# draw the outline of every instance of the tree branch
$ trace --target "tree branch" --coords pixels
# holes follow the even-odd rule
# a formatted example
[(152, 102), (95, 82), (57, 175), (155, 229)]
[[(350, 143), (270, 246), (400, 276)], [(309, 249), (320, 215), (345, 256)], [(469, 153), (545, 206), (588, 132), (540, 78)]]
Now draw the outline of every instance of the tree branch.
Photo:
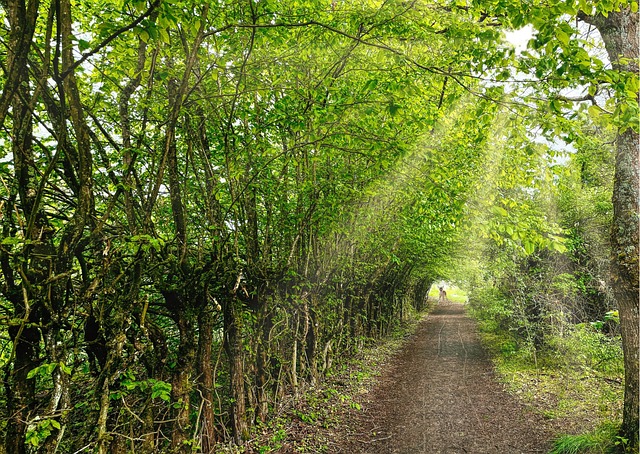
[(130, 24), (122, 27), (117, 30), (91, 50), (83, 54), (81, 58), (74, 63), (61, 74), (60, 79), (63, 80), (80, 65), (86, 61), (89, 58), (94, 55), (110, 43), (120, 35), (134, 28), (146, 18), (150, 16), (155, 9), (161, 4), (161, 0), (155, 0), (145, 12)]

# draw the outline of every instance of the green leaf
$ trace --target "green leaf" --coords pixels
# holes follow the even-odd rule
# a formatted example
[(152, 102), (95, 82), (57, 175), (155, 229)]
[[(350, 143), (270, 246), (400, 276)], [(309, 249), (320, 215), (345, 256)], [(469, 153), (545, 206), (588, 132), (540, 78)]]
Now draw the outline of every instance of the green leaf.
[(64, 363), (62, 362), (59, 363), (60, 370), (64, 373), (68, 375), (71, 375), (72, 373), (72, 368)]
[(570, 36), (558, 27), (555, 31), (555, 35), (557, 38), (565, 47), (568, 46), (570, 40)]
[(581, 11), (583, 11), (589, 15), (590, 15), (591, 11), (592, 11), (592, 7), (588, 5), (587, 0), (578, 0), (578, 5)]
[(29, 371), (27, 375), (27, 379), (31, 379), (37, 375), (44, 376), (49, 376), (55, 369), (59, 365), (56, 363), (45, 363)]
[(494, 206), (493, 208), (493, 212), (504, 217), (507, 217), (508, 215), (508, 211), (505, 209), (499, 206)]
[(363, 89), (365, 92), (374, 90), (378, 84), (378, 80), (376, 79), (371, 79), (367, 81), (364, 86)]
[(523, 243), (524, 249), (527, 255), (532, 255), (535, 250), (535, 246), (533, 242), (529, 240), (524, 240)]
[(166, 402), (170, 402), (170, 395), (172, 387), (171, 384), (160, 380), (154, 380), (152, 387), (152, 398), (156, 398), (158, 397)]
[(401, 107), (401, 106), (392, 102), (389, 104), (387, 109), (391, 116), (395, 116), (398, 111)]
[(79, 39), (78, 42), (78, 49), (81, 51), (79, 52), (83, 52), (90, 48), (91, 46), (90, 42), (83, 39)]
[(19, 244), (24, 242), (25, 241), (21, 238), (15, 237), (5, 237), (4, 239), (3, 237), (1, 244), (6, 245), (14, 245)]

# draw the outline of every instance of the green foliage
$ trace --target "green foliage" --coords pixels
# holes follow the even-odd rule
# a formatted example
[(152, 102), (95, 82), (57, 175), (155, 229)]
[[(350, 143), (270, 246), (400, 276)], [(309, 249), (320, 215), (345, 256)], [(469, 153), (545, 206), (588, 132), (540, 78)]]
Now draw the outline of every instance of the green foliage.
[[(2, 361), (6, 382), (1, 393), (22, 389), (2, 415), (8, 435), (27, 433), (26, 443), (44, 450), (79, 451), (97, 440), (96, 451), (108, 451), (113, 439), (135, 452), (169, 448), (206, 449), (198, 433), (246, 435), (253, 420), (268, 419), (287, 394), (336, 372), (336, 360), (385, 335), (402, 333), (403, 323), (424, 306), (429, 286), (438, 279), (492, 284), (472, 292), (472, 305), (485, 329), (509, 333), (503, 352), (533, 352), (544, 343), (553, 314), (568, 313), (611, 334), (617, 329), (603, 279), (602, 257), (608, 256), (602, 230), (612, 217), (610, 135), (637, 123), (637, 75), (605, 65), (573, 25), (577, 12), (607, 14), (625, 5), (620, 2), (483, 2), (443, 4), (357, 1), (157, 2), (46, 2), (27, 15), (11, 2), (0, 13), (6, 25), (0, 32), (3, 93), (0, 102), (0, 265)], [(521, 57), (500, 40), (503, 27), (518, 27), (531, 22), (537, 32)], [(586, 87), (588, 94), (613, 93), (601, 106), (573, 106), (561, 93), (574, 87)], [(599, 341), (586, 335), (595, 361), (614, 371), (605, 351), (596, 352)], [(323, 419), (320, 410), (300, 410), (298, 417), (313, 425)], [(524, 73), (520, 88), (500, 85), (518, 72)], [(574, 268), (552, 270), (548, 263), (567, 259)], [(265, 445), (278, 450), (286, 430)], [(576, 150), (558, 149), (558, 135)], [(474, 272), (454, 271), (465, 262)], [(353, 379), (367, 379), (367, 372), (355, 372)], [(246, 395), (260, 408), (246, 408)], [(347, 392), (330, 396), (347, 402)], [(61, 441), (53, 435), (65, 424)], [(465, 298), (452, 290), (452, 301)]]
[(55, 430), (61, 430), (61, 425), (56, 419), (44, 419), (29, 427), (25, 436), (25, 444), (29, 445), (36, 448), (40, 446), (52, 433)]
[(574, 362), (576, 366), (586, 369), (592, 369), (601, 373), (617, 377), (623, 375), (622, 351), (620, 338), (609, 336), (596, 329), (590, 324), (580, 324), (572, 327), (570, 333), (566, 334), (564, 338), (557, 338), (555, 342), (557, 342), (556, 348), (570, 361)]
[(513, 305), (509, 299), (500, 294), (498, 290), (494, 288), (486, 287), (487, 288), (478, 289), (471, 294), (469, 298), (469, 305), (473, 312), (480, 321), (482, 329), (490, 332), (495, 331), (509, 331), (509, 323), (514, 315)]
[(50, 377), (56, 368), (59, 368), (60, 371), (68, 375), (72, 374), (72, 369), (65, 364), (61, 362), (62, 363), (46, 363), (39, 366), (31, 370), (27, 375), (28, 379), (36, 377), (44, 377), (42, 378)]
[(259, 446), (257, 449), (260, 454), (264, 454), (272, 452), (277, 452), (283, 447), (282, 442), (287, 439), (287, 431), (284, 429), (278, 429), (272, 436), (268, 444)]
[(150, 395), (152, 399), (159, 398), (166, 402), (170, 402), (172, 385), (164, 381), (151, 378), (143, 380), (135, 380), (135, 377), (130, 372), (126, 372), (120, 382), (121, 387), (126, 390), (129, 391), (139, 390), (144, 393), (148, 391), (152, 391)]
[(483, 341), (492, 353), (500, 377), (512, 392), (524, 398), (547, 418), (562, 418), (568, 425), (575, 421), (584, 427), (584, 421), (589, 420), (601, 425), (591, 433), (575, 436), (563, 436), (557, 440), (553, 452), (582, 452), (607, 453), (620, 442), (617, 431), (621, 414), (622, 380), (624, 375), (623, 360), (620, 338), (605, 334), (588, 323), (574, 325), (563, 319), (554, 322), (554, 329), (546, 334), (544, 348), (532, 350), (527, 340), (514, 329), (517, 312), (503, 309), (517, 306), (494, 289), (484, 288), (470, 294), (470, 305), (473, 315), (478, 319)]

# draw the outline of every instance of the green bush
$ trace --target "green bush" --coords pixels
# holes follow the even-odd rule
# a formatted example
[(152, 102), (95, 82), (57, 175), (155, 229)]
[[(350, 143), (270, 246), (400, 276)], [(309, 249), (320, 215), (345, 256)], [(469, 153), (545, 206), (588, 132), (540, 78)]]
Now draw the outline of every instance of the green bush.
[(607, 375), (622, 375), (624, 371), (621, 340), (618, 336), (608, 336), (591, 324), (584, 323), (574, 325), (564, 337), (555, 337), (551, 342), (551, 346), (561, 352), (563, 356), (575, 366), (586, 367)]
[(495, 332), (503, 330), (509, 330), (514, 314), (512, 303), (507, 299), (495, 288), (486, 287), (477, 290), (475, 293), (469, 296), (469, 302), (473, 315), (480, 323), (481, 330), (487, 332)]

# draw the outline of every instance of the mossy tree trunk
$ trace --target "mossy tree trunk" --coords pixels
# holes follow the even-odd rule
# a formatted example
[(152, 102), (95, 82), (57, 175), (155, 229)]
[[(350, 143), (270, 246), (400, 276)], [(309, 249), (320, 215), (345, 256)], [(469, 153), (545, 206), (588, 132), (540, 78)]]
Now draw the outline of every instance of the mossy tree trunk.
[[(639, 216), (638, 179), (640, 146), (638, 132), (628, 129), (618, 135), (616, 143), (616, 157), (613, 199), (614, 214), (612, 230), (612, 275), (613, 287), (619, 310), (623, 344), (625, 371), (625, 390), (623, 420), (621, 436), (630, 440), (629, 452), (637, 452), (638, 446), (639, 406), (639, 368), (638, 347), (640, 340), (638, 242)], [(581, 19), (595, 26), (602, 36), (609, 58), (616, 69), (625, 72), (638, 73), (639, 42), (638, 15), (625, 8), (618, 12), (610, 12), (607, 17), (579, 15)]]

